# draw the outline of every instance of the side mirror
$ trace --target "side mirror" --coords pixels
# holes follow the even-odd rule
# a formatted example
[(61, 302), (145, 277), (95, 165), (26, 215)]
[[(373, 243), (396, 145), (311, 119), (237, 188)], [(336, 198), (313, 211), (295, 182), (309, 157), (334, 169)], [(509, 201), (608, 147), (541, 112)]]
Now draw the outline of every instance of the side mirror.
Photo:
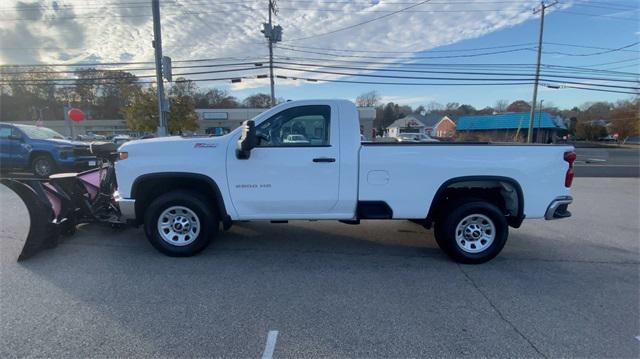
[(21, 135), (18, 135), (13, 134), (9, 135), (8, 139), (13, 140), (23, 141), (21, 140), (23, 139)]
[(256, 147), (257, 143), (257, 139), (255, 126), (255, 122), (252, 120), (248, 120), (243, 122), (242, 127), (242, 134), (240, 138), (237, 142), (236, 157), (239, 159), (249, 159), (251, 150)]

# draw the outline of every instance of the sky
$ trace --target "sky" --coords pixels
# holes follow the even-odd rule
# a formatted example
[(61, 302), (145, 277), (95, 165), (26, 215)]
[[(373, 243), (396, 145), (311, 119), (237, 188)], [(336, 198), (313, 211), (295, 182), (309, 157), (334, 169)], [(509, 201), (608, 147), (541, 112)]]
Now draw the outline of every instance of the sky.
[[(355, 0), (278, 0), (273, 22), (283, 27), (282, 42), (275, 44), (276, 75), (287, 78), (276, 78), (276, 96), (288, 100), (319, 98), (344, 98), (353, 100), (361, 93), (376, 90), (383, 100), (411, 106), (425, 105), (430, 102), (470, 104), (478, 108), (492, 105), (498, 100), (532, 100), (532, 81), (541, 16), (531, 10), (541, 2), (525, 0)], [(577, 106), (590, 101), (613, 101), (630, 98), (634, 95), (567, 88), (584, 87), (634, 92), (640, 72), (640, 0), (562, 0), (546, 10), (542, 59), (543, 77), (538, 99), (563, 108)], [(0, 6), (0, 64), (61, 64), (153, 61), (151, 6), (149, 0), (23, 1), (4, 0)], [(239, 99), (258, 92), (269, 93), (269, 80), (255, 76), (268, 74), (267, 42), (260, 30), (268, 15), (267, 0), (161, 0), (161, 17), (164, 54), (173, 58), (174, 74), (191, 73), (183, 77), (195, 79), (242, 77), (242, 82), (218, 81), (197, 81), (198, 86), (223, 88)], [(103, 68), (147, 69), (154, 64), (119, 64)], [(153, 70), (130, 70), (141, 76), (153, 76)], [(363, 84), (354, 82), (393, 82), (397, 84)], [(509, 73), (513, 84), (506, 85), (504, 73)], [(313, 83), (300, 78), (320, 80)], [(212, 72), (207, 74), (190, 74), (194, 72)], [(554, 88), (546, 87), (553, 80)], [(447, 80), (433, 80), (444, 76)]]

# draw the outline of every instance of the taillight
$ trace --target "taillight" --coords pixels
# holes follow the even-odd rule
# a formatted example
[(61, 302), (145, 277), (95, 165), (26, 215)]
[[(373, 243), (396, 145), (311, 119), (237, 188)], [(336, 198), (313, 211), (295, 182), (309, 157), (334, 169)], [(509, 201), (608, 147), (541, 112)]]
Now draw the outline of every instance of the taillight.
[(565, 180), (565, 187), (569, 188), (570, 187), (571, 187), (574, 176), (574, 168), (573, 164), (576, 159), (576, 153), (574, 152), (565, 152), (564, 155), (564, 160), (569, 163), (569, 167), (566, 173)]

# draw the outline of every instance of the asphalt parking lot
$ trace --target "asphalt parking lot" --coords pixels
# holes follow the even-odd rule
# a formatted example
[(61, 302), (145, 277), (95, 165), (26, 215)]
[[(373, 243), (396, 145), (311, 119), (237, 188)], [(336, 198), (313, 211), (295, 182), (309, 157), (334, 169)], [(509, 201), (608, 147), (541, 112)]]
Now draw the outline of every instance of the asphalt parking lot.
[(257, 358), (273, 350), (273, 357), (595, 357), (637, 358), (640, 354), (640, 181), (636, 178), (580, 178), (575, 181), (573, 217), (562, 221), (527, 221), (520, 230), (514, 230), (501, 256), (481, 266), (459, 265), (448, 260), (437, 247), (430, 231), (408, 221), (366, 222), (357, 227), (334, 222), (240, 223), (224, 234), (201, 255), (191, 258), (169, 258), (158, 253), (147, 243), (140, 229), (117, 230), (87, 225), (57, 247), (22, 263), (15, 263), (16, 252), (29, 224), (24, 206), (9, 189), (0, 185), (0, 357), (120, 357), (143, 356)]

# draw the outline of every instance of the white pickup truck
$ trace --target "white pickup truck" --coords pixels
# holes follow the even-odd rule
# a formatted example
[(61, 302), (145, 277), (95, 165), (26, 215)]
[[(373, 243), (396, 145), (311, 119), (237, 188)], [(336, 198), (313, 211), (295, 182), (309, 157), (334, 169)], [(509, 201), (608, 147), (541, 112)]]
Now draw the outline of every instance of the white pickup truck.
[(569, 217), (567, 207), (572, 201), (570, 194), (575, 156), (571, 146), (541, 145), (500, 145), (484, 143), (390, 143), (361, 142), (358, 114), (353, 102), (341, 100), (309, 100), (284, 103), (268, 110), (226, 135), (219, 137), (173, 137), (127, 142), (119, 148), (120, 157), (115, 166), (118, 189), (115, 195), (122, 216), (144, 226), (147, 237), (155, 248), (170, 256), (190, 256), (204, 249), (219, 230), (220, 223), (225, 231), (237, 220), (339, 220), (353, 225), (364, 219), (412, 220), (434, 229), (438, 245), (455, 260), (466, 263), (482, 263), (496, 256), (502, 249), (507, 239), (509, 226), (518, 228), (525, 218), (555, 219)]

